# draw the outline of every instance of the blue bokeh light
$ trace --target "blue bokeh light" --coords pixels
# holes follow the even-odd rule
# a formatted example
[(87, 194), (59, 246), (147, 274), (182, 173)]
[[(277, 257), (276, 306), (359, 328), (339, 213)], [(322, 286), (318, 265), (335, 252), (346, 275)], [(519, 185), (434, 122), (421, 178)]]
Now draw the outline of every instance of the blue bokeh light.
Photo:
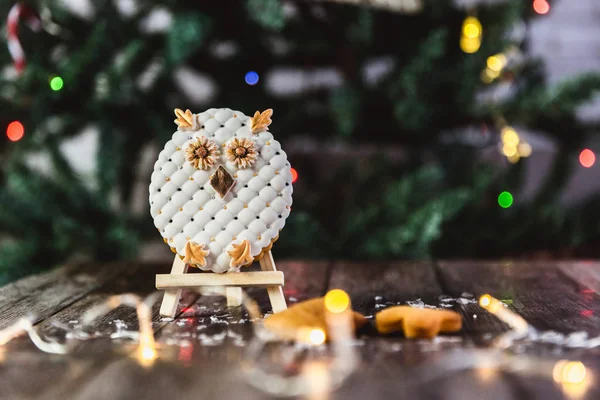
[(250, 71), (245, 74), (245, 82), (249, 85), (255, 85), (257, 84), (259, 80), (259, 76), (257, 72), (253, 71)]

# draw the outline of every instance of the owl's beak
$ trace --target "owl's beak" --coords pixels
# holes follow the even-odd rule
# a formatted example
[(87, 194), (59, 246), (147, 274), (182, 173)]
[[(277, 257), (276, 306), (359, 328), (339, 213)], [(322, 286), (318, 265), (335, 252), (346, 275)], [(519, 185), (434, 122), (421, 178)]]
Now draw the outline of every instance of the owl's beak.
[(215, 191), (223, 198), (228, 194), (235, 184), (235, 180), (227, 170), (222, 166), (224, 165), (220, 165), (210, 179), (210, 184)]

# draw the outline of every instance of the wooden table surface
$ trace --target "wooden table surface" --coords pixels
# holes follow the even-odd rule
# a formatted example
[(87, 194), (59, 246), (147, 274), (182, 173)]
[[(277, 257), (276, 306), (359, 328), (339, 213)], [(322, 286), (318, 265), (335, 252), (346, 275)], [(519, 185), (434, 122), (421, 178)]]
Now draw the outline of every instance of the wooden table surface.
[[(325, 294), (331, 288), (342, 288), (351, 295), (354, 308), (368, 316), (391, 305), (421, 302), (438, 307), (450, 307), (463, 315), (464, 327), (460, 334), (442, 336), (433, 340), (406, 340), (401, 335), (384, 337), (371, 333), (362, 334), (353, 346), (361, 359), (354, 373), (334, 392), (313, 397), (321, 399), (502, 399), (600, 399), (600, 350), (553, 344), (572, 332), (587, 332), (590, 337), (600, 334), (600, 262), (510, 262), (453, 261), (424, 263), (410, 262), (368, 263), (326, 262), (279, 262), (278, 267), (286, 276), (285, 294), (289, 304)], [(0, 329), (6, 328), (23, 316), (35, 317), (36, 326), (43, 337), (62, 341), (71, 348), (68, 355), (47, 354), (37, 349), (25, 334), (0, 348), (0, 399), (65, 399), (264, 399), (270, 396), (248, 384), (239, 364), (245, 360), (252, 335), (252, 324), (239, 309), (227, 309), (223, 298), (185, 292), (176, 319), (170, 320), (158, 316), (159, 301), (153, 306), (153, 328), (158, 347), (158, 357), (150, 368), (140, 365), (136, 357), (136, 342), (126, 338), (110, 338), (138, 328), (136, 314), (132, 308), (119, 307), (84, 329), (90, 337), (83, 337), (79, 327), (84, 312), (115, 294), (132, 293), (144, 296), (154, 292), (155, 273), (169, 273), (170, 261), (152, 263), (83, 264), (64, 267), (16, 282), (0, 289)], [(507, 326), (479, 307), (473, 299), (486, 292), (506, 302), (538, 331), (538, 337), (516, 342), (504, 351), (493, 347), (494, 339), (507, 332)], [(588, 369), (585, 384), (560, 385), (552, 379), (553, 366), (561, 359), (581, 360)], [(266, 312), (269, 300), (263, 289), (248, 290)]]

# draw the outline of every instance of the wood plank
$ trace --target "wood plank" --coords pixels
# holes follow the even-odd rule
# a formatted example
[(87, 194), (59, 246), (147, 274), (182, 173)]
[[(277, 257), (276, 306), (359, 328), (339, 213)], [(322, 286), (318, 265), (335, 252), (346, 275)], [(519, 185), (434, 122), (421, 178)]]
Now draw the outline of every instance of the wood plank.
[(561, 273), (568, 277), (569, 279), (574, 281), (582, 288), (588, 288), (600, 294), (600, 262), (590, 261), (561, 261), (555, 263)]
[(165, 274), (160, 274), (156, 275), (156, 288), (161, 290), (165, 289), (180, 288), (195, 288), (205, 286), (244, 287), (255, 287), (280, 286), (284, 284), (284, 274), (280, 271), (257, 271), (255, 272), (247, 272), (220, 274), (212, 273), (183, 274), (179, 275)]
[(80, 272), (85, 266), (82, 262), (75, 264), (71, 264), (56, 268), (41, 274), (33, 275), (24, 278), (6, 285), (0, 288), (0, 309), (3, 309), (17, 301), (25, 297), (30, 296), (32, 292), (38, 291), (50, 285), (55, 285), (57, 281), (76, 274)]
[[(96, 398), (135, 398), (158, 399), (168, 397), (188, 399), (197, 398), (200, 393), (202, 398), (213, 399), (240, 397), (252, 399), (264, 399), (265, 395), (246, 384), (239, 368), (244, 352), (244, 348), (252, 334), (252, 325), (248, 323), (245, 313), (227, 307), (225, 298), (221, 296), (201, 296), (193, 305), (183, 308), (182, 315), (157, 330), (156, 338), (161, 349), (156, 365), (149, 369), (142, 369), (134, 359), (111, 356), (110, 360), (97, 356), (99, 367), (93, 367), (86, 376), (70, 386), (68, 390), (55, 391), (50, 398), (66, 397), (79, 399)], [(323, 295), (326, 289), (330, 271), (330, 263), (280, 262), (278, 266), (286, 275), (286, 296), (294, 301)], [(258, 288), (246, 288), (248, 292), (256, 299), (263, 310), (270, 310), (266, 290)], [(144, 282), (141, 286), (150, 285), (154, 278), (153, 271), (149, 270), (142, 275), (140, 271), (134, 275)], [(110, 314), (93, 329), (103, 331), (111, 319)], [(90, 345), (77, 352), (81, 356), (93, 351)], [(63, 321), (71, 317), (65, 312)], [(125, 315), (118, 317), (124, 321), (128, 321)], [(122, 309), (131, 314), (131, 309)]]
[[(132, 293), (143, 298), (156, 292), (154, 285), (155, 275), (168, 269), (169, 262), (142, 263), (130, 263), (124, 268), (120, 268), (120, 274), (89, 294), (52, 316), (39, 323), (38, 328), (42, 334), (60, 338), (66, 333), (63, 327), (67, 326), (72, 328), (80, 324), (83, 314), (89, 309), (106, 301), (108, 297), (119, 294)], [(137, 317), (133, 308), (127, 307), (120, 307), (101, 317), (87, 328), (87, 331), (94, 332), (101, 336), (109, 335), (119, 329), (126, 330), (138, 330), (138, 324)], [(153, 320), (156, 324), (154, 328), (159, 330), (161, 318), (158, 311), (160, 300), (159, 295), (153, 307)], [(188, 291), (182, 303), (188, 305), (197, 298), (197, 294)]]
[[(154, 285), (155, 274), (167, 270), (170, 262), (166, 262), (118, 264), (118, 275), (55, 314), (39, 323), (37, 327), (40, 333), (44, 337), (66, 343), (71, 346), (70, 355), (61, 357), (45, 354), (34, 348), (27, 337), (20, 338), (6, 346), (7, 360), (2, 367), (0, 381), (1, 387), (12, 387), (12, 398), (38, 398), (42, 399), (71, 398), (71, 394), (83, 385), (86, 386), (91, 379), (110, 364), (135, 351), (137, 345), (127, 340), (111, 340), (111, 335), (118, 335), (124, 331), (136, 331), (138, 327), (137, 316), (134, 309), (127, 307), (119, 307), (98, 319), (84, 330), (92, 336), (93, 340), (67, 340), (65, 327), (71, 330), (80, 325), (83, 314), (91, 308), (105, 302), (109, 296), (126, 293), (133, 293), (143, 297), (155, 292)], [(159, 315), (160, 298), (158, 296), (152, 310), (153, 330), (158, 331), (167, 323)], [(186, 291), (182, 302), (184, 307), (196, 301), (197, 294)], [(31, 374), (44, 376), (48, 375), (52, 379), (31, 379)], [(50, 367), (57, 374), (48, 374), (44, 371)], [(10, 382), (4, 382), (3, 376), (10, 377)], [(20, 358), (26, 358), (26, 363)]]
[[(288, 305), (300, 301), (321, 296), (326, 292), (328, 282), (330, 277), (332, 264), (328, 262), (318, 261), (284, 261), (277, 264), (278, 269), (285, 274), (285, 284), (282, 289)], [(261, 307), (262, 313), (272, 312), (267, 291), (262, 288), (245, 288), (246, 293), (256, 300)], [(255, 265), (251, 268), (258, 269), (259, 265)]]
[[(486, 293), (505, 301), (534, 327), (541, 330), (553, 330), (564, 333), (578, 331), (585, 331), (595, 335), (600, 333), (600, 295), (582, 284), (567, 278), (556, 263), (546, 262), (510, 262), (451, 261), (453, 262), (439, 262), (440, 275), (453, 296), (466, 290), (478, 296)], [(503, 325), (499, 321), (495, 324), (490, 321), (484, 324), (482, 318), (477, 318), (478, 324), (471, 327), (482, 333), (502, 329)], [(478, 315), (482, 316), (483, 312), (479, 311)]]
[(354, 309), (366, 315), (373, 315), (376, 310), (391, 305), (402, 304), (407, 301), (412, 301), (420, 299), (430, 304), (437, 304), (437, 298), (443, 294), (442, 289), (438, 283), (433, 264), (421, 262), (360, 263), (355, 262), (340, 262), (334, 264), (331, 279), (328, 286), (329, 290), (337, 288), (344, 290), (349, 293)]
[[(47, 355), (31, 348), (25, 339), (9, 345), (4, 363), (0, 363), (0, 398), (31, 398), (44, 399), (65, 398), (86, 399), (143, 398), (152, 400), (166, 397), (214, 399), (240, 397), (255, 399), (269, 398), (265, 394), (252, 388), (246, 383), (239, 367), (252, 334), (252, 327), (244, 313), (227, 307), (224, 296), (202, 296), (190, 306), (182, 308), (182, 315), (172, 322), (162, 321), (158, 314), (158, 302), (153, 309), (154, 327), (159, 346), (158, 359), (152, 368), (145, 369), (129, 354), (135, 346), (133, 342), (98, 339), (82, 343), (74, 354), (64, 357)], [(453, 354), (465, 358), (469, 356), (465, 351), (478, 351), (471, 339), (484, 331), (474, 330), (468, 335), (443, 336), (435, 340), (406, 340), (399, 336), (361, 336), (356, 347), (362, 356), (358, 369), (339, 390), (329, 395), (331, 399), (388, 398), (407, 397), (426, 400), (440, 398), (467, 400), (482, 398), (500, 400), (517, 398), (558, 399), (562, 395), (549, 378), (532, 378), (521, 373), (496, 373), (474, 370), (446, 370), (457, 365), (445, 358)], [(384, 307), (420, 298), (427, 304), (440, 305), (442, 294), (458, 297), (465, 291), (480, 295), (474, 288), (481, 287), (500, 297), (502, 293), (532, 291), (529, 301), (542, 295), (553, 297), (552, 283), (539, 283), (538, 279), (558, 277), (559, 298), (567, 287), (576, 294), (581, 287), (565, 277), (558, 267), (542, 264), (534, 271), (520, 272), (508, 267), (488, 282), (479, 276), (487, 265), (477, 264), (471, 272), (467, 269), (455, 280), (448, 278), (448, 266), (443, 263), (437, 271), (432, 263), (380, 263), (376, 264), (338, 263), (283, 262), (278, 265), (286, 277), (285, 295), (296, 300), (320, 296), (328, 289), (341, 288), (350, 293), (355, 307), (369, 315)], [(155, 273), (168, 270), (168, 263), (133, 265), (119, 275), (38, 325), (44, 329), (54, 329), (52, 319), (61, 323), (80, 319), (83, 312), (113, 294), (131, 292), (143, 295), (152, 292)], [(136, 327), (134, 310), (122, 307), (99, 320), (91, 329), (105, 335), (114, 331), (114, 320), (118, 319), (132, 328)], [(247, 290), (264, 309), (270, 309), (265, 289), (251, 288)], [(573, 359), (581, 357), (588, 366), (597, 367), (597, 352), (561, 355)], [(518, 296), (513, 299), (514, 308), (531, 306)], [(274, 346), (265, 354), (264, 363), (273, 363), (279, 357), (271, 357), (269, 351), (278, 352)], [(455, 304), (455, 309), (468, 310), (473, 304)], [(596, 398), (597, 390), (594, 385), (587, 398)], [(595, 295), (587, 290), (582, 296)], [(272, 371), (277, 371), (277, 364), (272, 364)], [(430, 378), (441, 371), (442, 376)]]
[[(382, 336), (372, 333), (360, 337), (365, 344), (359, 348), (362, 360), (358, 370), (346, 384), (334, 394), (333, 399), (383, 398), (447, 399), (473, 400), (483, 398), (491, 400), (512, 399), (512, 384), (500, 375), (491, 383), (482, 381), (477, 374), (467, 369), (456, 369), (456, 360), (443, 361), (448, 355), (457, 354), (460, 349), (473, 349), (474, 344), (470, 336), (463, 334), (443, 335), (433, 340), (408, 340), (399, 335)], [(450, 304), (442, 301), (449, 293), (440, 283), (434, 263), (416, 262), (391, 262), (387, 263), (335, 263), (329, 289), (340, 288), (350, 293), (354, 309), (369, 316), (389, 306), (422, 300), (425, 304), (439, 307)], [(470, 305), (452, 301), (453, 309), (459, 312)], [(460, 292), (452, 297), (458, 298), (464, 293)]]
[[(123, 269), (128, 268), (129, 263), (118, 263), (108, 264), (88, 263), (62, 267), (48, 273), (44, 274), (43, 278), (30, 277), (0, 289), (4, 296), (0, 306), (0, 329), (12, 324), (21, 317), (31, 316), (35, 323), (44, 319), (84, 297), (89, 293), (117, 277)], [(14, 295), (13, 300), (8, 297)]]
[(278, 262), (277, 268), (285, 274), (285, 285), (283, 288), (284, 294), (287, 300), (292, 303), (299, 301), (324, 295), (327, 290), (333, 264), (326, 261), (288, 261), (284, 262)]

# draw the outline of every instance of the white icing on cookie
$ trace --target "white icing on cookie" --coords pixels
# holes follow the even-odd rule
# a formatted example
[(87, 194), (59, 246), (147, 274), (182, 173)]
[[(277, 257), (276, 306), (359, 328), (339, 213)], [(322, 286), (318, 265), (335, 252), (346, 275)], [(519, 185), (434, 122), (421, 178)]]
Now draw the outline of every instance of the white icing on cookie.
[[(249, 117), (240, 112), (227, 109), (210, 109), (194, 116), (193, 127), (179, 128), (162, 150), (154, 167), (149, 190), (150, 194), (151, 213), (155, 225), (169, 246), (175, 249), (180, 256), (184, 256), (187, 242), (204, 245), (210, 252), (203, 267), (198, 265), (201, 269), (216, 272), (236, 272), (240, 267), (230, 267), (231, 258), (227, 253), (233, 244), (240, 245), (245, 239), (250, 242), (252, 258), (258, 256), (278, 235), (290, 213), (292, 202), (292, 173), (286, 154), (270, 132), (263, 130), (255, 134), (251, 133)], [(186, 149), (193, 143), (197, 143), (200, 136), (205, 137), (216, 144), (220, 152), (212, 166), (205, 170), (201, 169), (203, 163), (196, 163), (197, 169), (187, 158)], [(234, 139), (247, 138), (254, 141), (258, 153), (253, 163), (245, 169), (238, 168), (239, 164), (228, 160), (225, 147)], [(210, 180), (221, 164), (236, 182), (223, 199), (211, 185)]]

